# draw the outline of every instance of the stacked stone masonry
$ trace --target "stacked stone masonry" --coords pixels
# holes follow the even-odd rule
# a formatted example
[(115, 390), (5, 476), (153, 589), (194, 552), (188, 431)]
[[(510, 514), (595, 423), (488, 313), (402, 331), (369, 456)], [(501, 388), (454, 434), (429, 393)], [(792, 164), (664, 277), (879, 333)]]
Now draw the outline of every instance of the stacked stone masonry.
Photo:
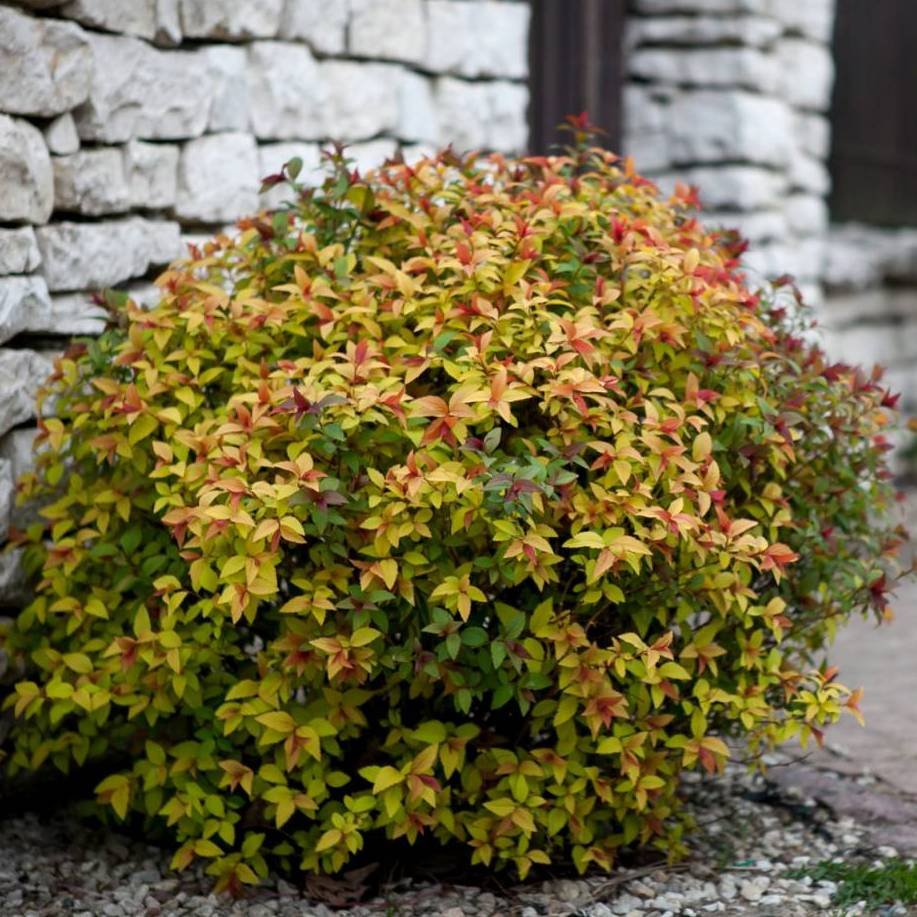
[[(166, 264), (183, 253), (184, 241), (218, 229), (272, 201), (258, 196), (259, 181), (294, 156), (303, 157), (305, 176), (316, 176), (323, 141), (344, 140), (361, 169), (375, 165), (402, 148), (408, 156), (443, 146), (519, 152), (526, 144), (528, 4), (520, 0), (5, 0), (0, 0), (0, 544), (12, 525), (24, 522), (12, 504), (13, 481), (28, 464), (34, 432), (34, 394), (69, 335), (99, 333), (104, 321), (90, 294), (104, 287), (124, 288), (143, 301), (151, 297), (150, 279)], [(20, 579), (16, 555), (0, 553), (0, 606), (16, 602)]]
[(667, 188), (677, 180), (699, 186), (707, 222), (739, 229), (753, 244), (746, 262), (752, 273), (763, 278), (789, 272), (797, 278), (811, 301), (820, 301), (828, 216), (826, 197), (831, 185), (827, 168), (830, 133), (827, 115), (834, 76), (830, 45), (835, 0), (632, 0), (625, 40), (627, 80), (624, 102), (624, 147), (641, 169)]
[[(830, 125), (828, 113), (833, 85), (832, 33), (837, 0), (630, 0), (625, 39), (624, 150), (665, 189), (677, 181), (698, 185), (706, 223), (738, 229), (752, 244), (744, 259), (753, 282), (791, 273), (817, 312), (822, 342), (832, 358), (855, 364), (886, 366), (889, 386), (903, 394), (902, 406), (907, 414), (917, 415), (917, 229), (888, 230), (858, 225), (830, 225), (828, 212)], [(899, 443), (908, 444), (907, 434), (899, 434)]]

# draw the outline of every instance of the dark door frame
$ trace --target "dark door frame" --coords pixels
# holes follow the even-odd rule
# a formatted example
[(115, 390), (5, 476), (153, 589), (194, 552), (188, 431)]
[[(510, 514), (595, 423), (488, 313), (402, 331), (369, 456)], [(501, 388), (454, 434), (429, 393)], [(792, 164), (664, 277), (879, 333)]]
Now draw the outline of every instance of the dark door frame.
[(536, 154), (547, 154), (568, 141), (556, 127), (569, 115), (586, 111), (591, 122), (604, 131), (597, 141), (610, 149), (619, 150), (621, 138), (621, 101), (623, 81), (622, 40), (627, 0), (531, 0), (532, 15), (529, 38), (530, 135), (529, 150)]

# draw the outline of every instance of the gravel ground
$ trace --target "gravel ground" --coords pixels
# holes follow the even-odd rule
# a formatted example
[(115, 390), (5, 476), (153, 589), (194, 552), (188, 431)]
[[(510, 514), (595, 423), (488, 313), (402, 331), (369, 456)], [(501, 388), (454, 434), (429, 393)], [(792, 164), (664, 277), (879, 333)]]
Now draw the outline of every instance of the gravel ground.
[[(779, 917), (814, 914), (865, 914), (865, 904), (842, 912), (831, 904), (834, 883), (787, 877), (788, 873), (832, 858), (869, 863), (897, 855), (893, 848), (873, 845), (865, 828), (849, 817), (837, 818), (821, 804), (732, 766), (720, 780), (689, 779), (685, 790), (700, 827), (692, 838), (692, 856), (676, 868), (648, 867), (619, 871), (608, 877), (533, 881), (498, 892), (476, 888), (406, 880), (377, 892), (376, 897), (342, 910), (303, 896), (297, 888), (281, 880), (241, 901), (215, 897), (208, 892), (212, 880), (192, 870), (180, 875), (168, 873), (166, 853), (125, 836), (90, 829), (66, 817), (17, 816), (0, 822), (0, 916), (46, 917), (97, 917), (191, 915), (214, 917), (218, 915), (348, 917), (436, 915), (440, 917), (547, 917), (612, 917), (666, 917), (714, 914), (750, 914)], [(900, 905), (880, 911), (885, 915), (910, 913)], [(844, 780), (868, 782), (870, 778), (844, 776)]]

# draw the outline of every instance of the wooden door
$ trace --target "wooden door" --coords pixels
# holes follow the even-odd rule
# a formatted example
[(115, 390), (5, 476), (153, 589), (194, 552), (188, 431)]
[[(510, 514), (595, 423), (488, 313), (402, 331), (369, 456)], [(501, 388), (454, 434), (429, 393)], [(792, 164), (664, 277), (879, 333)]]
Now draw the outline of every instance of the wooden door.
[(832, 145), (830, 160), (833, 188), (830, 202), (833, 221), (857, 221), (888, 226), (917, 225), (917, 0), (837, 0), (834, 48), (836, 79), (831, 113)]
[(621, 137), (622, 39), (626, 0), (531, 0), (532, 10), (529, 51), (530, 89), (530, 152), (544, 154), (569, 141), (556, 127), (569, 115), (587, 112), (591, 122), (606, 132), (598, 141), (603, 145), (618, 151)]

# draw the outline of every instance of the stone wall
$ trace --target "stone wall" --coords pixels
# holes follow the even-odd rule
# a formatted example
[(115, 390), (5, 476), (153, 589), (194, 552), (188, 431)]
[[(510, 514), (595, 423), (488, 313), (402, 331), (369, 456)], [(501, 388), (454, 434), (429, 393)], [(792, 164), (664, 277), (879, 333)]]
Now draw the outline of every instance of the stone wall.
[[(886, 368), (886, 380), (894, 391), (901, 393), (901, 408), (909, 416), (917, 416), (917, 229), (887, 229), (859, 224), (839, 224), (831, 227), (827, 236), (824, 274), (825, 300), (821, 314), (826, 350), (839, 361), (870, 366), (876, 362)], [(910, 446), (914, 437), (903, 433), (898, 441)]]
[(738, 228), (753, 244), (747, 263), (752, 272), (765, 277), (785, 273), (794, 273), (811, 301), (819, 301), (828, 218), (826, 200), (830, 182), (826, 162), (831, 137), (827, 116), (833, 77), (833, 65), (829, 47), (833, 22), (834, 0), (632, 0), (625, 41), (624, 150), (633, 155), (639, 169), (668, 188), (676, 179), (699, 186), (707, 222)]
[[(128, 289), (141, 299), (149, 295), (151, 276), (183, 250), (182, 237), (216, 229), (259, 207), (258, 180), (296, 154), (305, 161), (304, 175), (318, 164), (321, 141), (346, 140), (360, 166), (376, 164), (400, 146), (409, 154), (451, 143), (458, 147), (520, 151), (526, 143), (528, 5), (520, 0), (24, 0), (0, 4), (0, 542), (16, 518), (11, 506), (13, 480), (28, 462), (34, 431), (33, 394), (68, 335), (98, 332), (103, 319), (87, 293), (110, 285)], [(14, 600), (18, 570), (14, 554), (0, 554), (0, 604)]]

